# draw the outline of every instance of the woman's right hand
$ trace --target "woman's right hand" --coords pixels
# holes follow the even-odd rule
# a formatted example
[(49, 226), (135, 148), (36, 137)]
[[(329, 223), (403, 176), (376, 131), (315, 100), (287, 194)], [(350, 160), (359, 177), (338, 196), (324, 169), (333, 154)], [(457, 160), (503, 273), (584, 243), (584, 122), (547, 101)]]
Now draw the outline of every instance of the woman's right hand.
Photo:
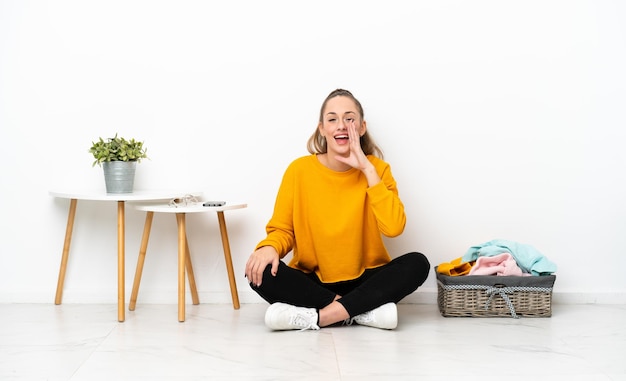
[(278, 270), (279, 260), (278, 252), (271, 246), (264, 246), (259, 248), (250, 255), (246, 265), (245, 275), (250, 283), (255, 286), (260, 286), (262, 282), (263, 273), (267, 265), (271, 264), (271, 275), (276, 276)]

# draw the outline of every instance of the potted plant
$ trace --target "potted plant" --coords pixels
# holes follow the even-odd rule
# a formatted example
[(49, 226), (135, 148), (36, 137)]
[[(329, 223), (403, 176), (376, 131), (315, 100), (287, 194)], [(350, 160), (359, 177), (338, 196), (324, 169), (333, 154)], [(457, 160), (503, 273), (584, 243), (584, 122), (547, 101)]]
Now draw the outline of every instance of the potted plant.
[(127, 140), (116, 133), (115, 137), (105, 140), (100, 137), (98, 141), (93, 142), (89, 151), (95, 159), (92, 166), (98, 165), (103, 167), (105, 182), (107, 193), (132, 193), (133, 189), (136, 165), (141, 160), (147, 158), (147, 150), (142, 142), (133, 139)]

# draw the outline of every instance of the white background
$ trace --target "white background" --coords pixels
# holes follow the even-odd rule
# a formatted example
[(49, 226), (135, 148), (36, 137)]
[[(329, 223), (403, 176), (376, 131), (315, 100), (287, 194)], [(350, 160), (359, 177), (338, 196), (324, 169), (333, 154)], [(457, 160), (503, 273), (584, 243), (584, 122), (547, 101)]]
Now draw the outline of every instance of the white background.
[[(626, 5), (619, 1), (306, 1), (20, 1), (0, 0), (0, 202), (0, 302), (53, 302), (69, 202), (48, 196), (51, 189), (103, 189), (103, 174), (87, 151), (93, 140), (115, 134), (144, 141), (151, 159), (139, 164), (135, 189), (174, 188), (203, 191), (206, 198), (245, 201), (250, 207), (226, 213), (241, 302), (262, 302), (248, 287), (243, 276), (246, 259), (263, 234), (283, 171), (292, 159), (306, 154), (306, 140), (315, 129), (320, 105), (329, 92), (339, 87), (351, 90), (363, 103), (370, 129), (392, 167), (408, 217), (404, 235), (386, 241), (393, 256), (414, 250), (427, 254), (433, 266), (462, 256), (469, 247), (498, 237), (532, 245), (558, 265), (555, 301), (626, 303), (626, 207), (625, 196)], [(79, 202), (63, 302), (116, 302), (116, 205), (103, 202)], [(190, 243), (202, 302), (231, 302), (215, 216), (209, 213), (188, 217)], [(173, 215), (156, 215), (140, 293), (140, 302), (176, 303), (176, 229)], [(127, 298), (130, 291), (145, 215), (129, 207), (127, 211)], [(433, 272), (423, 287), (405, 300), (435, 304), (436, 283)]]

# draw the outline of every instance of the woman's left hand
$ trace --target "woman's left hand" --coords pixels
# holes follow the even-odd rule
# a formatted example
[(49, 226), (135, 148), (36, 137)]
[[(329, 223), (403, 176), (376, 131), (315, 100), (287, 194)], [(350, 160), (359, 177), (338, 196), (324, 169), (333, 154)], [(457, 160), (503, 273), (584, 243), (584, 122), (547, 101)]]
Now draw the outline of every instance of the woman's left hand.
[(348, 127), (349, 145), (350, 151), (348, 157), (336, 156), (336, 160), (344, 163), (363, 172), (370, 187), (375, 185), (381, 181), (381, 179), (376, 170), (363, 151), (360, 142), (360, 135), (353, 120), (352, 122)]
[(348, 157), (336, 156), (336, 160), (337, 160), (362, 171), (366, 169), (371, 164), (364, 153), (361, 147), (360, 142), (360, 135), (353, 120), (347, 129), (348, 131), (350, 152)]

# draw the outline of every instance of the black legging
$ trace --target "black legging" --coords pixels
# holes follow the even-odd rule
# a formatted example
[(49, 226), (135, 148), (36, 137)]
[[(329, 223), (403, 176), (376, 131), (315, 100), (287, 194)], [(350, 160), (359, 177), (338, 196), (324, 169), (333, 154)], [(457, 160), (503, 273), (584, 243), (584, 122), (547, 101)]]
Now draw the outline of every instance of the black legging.
[(297, 306), (320, 309), (332, 303), (337, 295), (342, 296), (338, 301), (343, 305), (351, 317), (367, 312), (389, 302), (397, 303), (424, 283), (430, 270), (430, 264), (427, 258), (421, 253), (413, 252), (401, 256), (382, 266), (366, 270), (360, 277), (353, 280), (334, 283), (322, 283), (314, 272), (308, 274), (296, 269), (291, 268), (280, 260), (277, 276), (271, 276), (271, 265), (268, 265), (263, 274), (262, 283), (259, 287), (250, 284), (251, 288), (269, 303), (281, 302)]

